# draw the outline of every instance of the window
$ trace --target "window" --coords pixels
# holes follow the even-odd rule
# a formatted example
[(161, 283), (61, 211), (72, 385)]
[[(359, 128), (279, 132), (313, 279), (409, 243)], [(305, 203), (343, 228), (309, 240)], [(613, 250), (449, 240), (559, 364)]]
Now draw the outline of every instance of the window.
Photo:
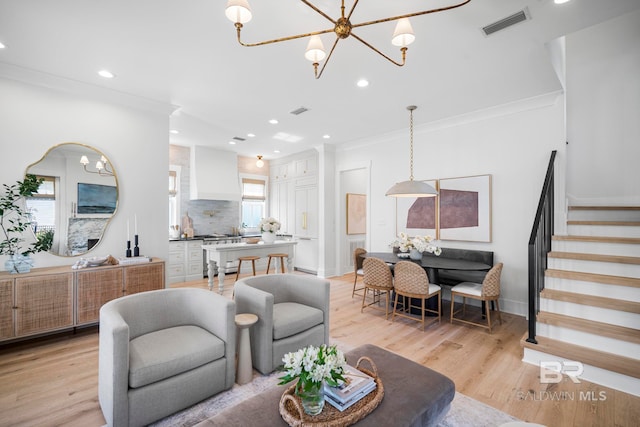
[(241, 222), (244, 228), (257, 228), (261, 219), (265, 217), (266, 207), (266, 179), (242, 177), (242, 182)]
[(51, 176), (38, 176), (36, 177), (44, 179), (43, 183), (39, 187), (37, 193), (26, 199), (26, 206), (28, 211), (31, 216), (31, 227), (36, 235), (40, 232), (50, 231), (55, 232), (56, 206), (56, 178)]

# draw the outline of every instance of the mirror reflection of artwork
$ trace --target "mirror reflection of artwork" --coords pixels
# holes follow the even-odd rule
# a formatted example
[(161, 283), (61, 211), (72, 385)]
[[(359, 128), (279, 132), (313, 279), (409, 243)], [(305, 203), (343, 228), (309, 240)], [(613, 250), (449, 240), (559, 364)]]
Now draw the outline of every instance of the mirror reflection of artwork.
[(111, 214), (115, 212), (117, 200), (117, 188), (114, 186), (110, 186), (98, 184), (78, 183), (77, 196), (78, 194), (77, 211), (78, 214)]

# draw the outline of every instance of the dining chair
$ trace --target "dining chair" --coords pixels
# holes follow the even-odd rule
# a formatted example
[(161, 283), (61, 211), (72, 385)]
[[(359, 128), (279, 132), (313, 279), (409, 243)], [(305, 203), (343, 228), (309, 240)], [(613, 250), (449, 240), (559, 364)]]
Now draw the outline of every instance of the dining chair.
[[(428, 312), (434, 313), (438, 315), (438, 324), (441, 320), (441, 289), (438, 285), (429, 283), (428, 277), (423, 267), (411, 261), (402, 261), (395, 264), (394, 275), (394, 291), (395, 295), (393, 312), (392, 317), (392, 323), (396, 315), (421, 322), (423, 332), (425, 325), (425, 314)], [(437, 297), (438, 303), (437, 311), (426, 307), (426, 301), (433, 297)], [(421, 316), (420, 319), (410, 314), (412, 308), (419, 308)], [(405, 302), (401, 311), (398, 310), (398, 302), (399, 296), (402, 296)], [(413, 305), (415, 299), (421, 299), (421, 306)]]
[(357, 291), (363, 290), (363, 287), (357, 288), (357, 284), (358, 278), (364, 276), (363, 269), (363, 264), (364, 258), (361, 256), (368, 252), (363, 248), (358, 247), (354, 250), (353, 254), (354, 276), (354, 281), (352, 293), (352, 299)]
[[(388, 319), (389, 312), (390, 294), (393, 289), (393, 280), (390, 268), (385, 262), (377, 258), (366, 258), (363, 262), (363, 280), (364, 288), (361, 312), (367, 307), (375, 305), (383, 295), (386, 295), (385, 300), (385, 319)], [(373, 302), (366, 304), (366, 299), (369, 288), (373, 291), (374, 295)], [(380, 298), (376, 301), (376, 295)]]
[[(501, 324), (502, 322), (499, 305), (500, 287), (500, 278), (503, 267), (503, 263), (498, 263), (489, 270), (482, 283), (463, 282), (455, 286), (451, 290), (451, 305), (450, 324), (455, 320), (461, 322), (480, 326), (486, 328), (492, 333), (490, 301), (494, 301), (495, 303), (497, 314)], [(466, 298), (470, 298), (479, 300), (485, 305), (487, 324), (475, 322), (453, 317), (461, 311), (464, 316), (466, 305)], [(462, 296), (463, 300), (463, 305), (462, 310), (454, 311), (455, 299), (456, 296)]]

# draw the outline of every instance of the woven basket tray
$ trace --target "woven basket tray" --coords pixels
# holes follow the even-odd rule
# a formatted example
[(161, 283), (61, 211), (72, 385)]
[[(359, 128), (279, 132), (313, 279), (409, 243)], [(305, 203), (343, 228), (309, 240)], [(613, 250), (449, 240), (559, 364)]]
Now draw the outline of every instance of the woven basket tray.
[[(376, 367), (372, 360), (367, 357), (361, 357), (356, 364), (356, 368), (365, 373), (373, 377), (376, 383), (376, 389), (345, 410), (341, 412), (330, 404), (326, 402), (321, 413), (314, 416), (310, 416), (304, 412), (300, 398), (294, 392), (295, 388), (295, 384), (289, 387), (282, 396), (279, 406), (279, 410), (283, 420), (293, 427), (344, 427), (354, 424), (372, 412), (380, 403), (384, 396), (384, 388), (380, 379), (378, 376)], [(360, 364), (364, 359), (372, 366), (372, 371), (361, 367)]]

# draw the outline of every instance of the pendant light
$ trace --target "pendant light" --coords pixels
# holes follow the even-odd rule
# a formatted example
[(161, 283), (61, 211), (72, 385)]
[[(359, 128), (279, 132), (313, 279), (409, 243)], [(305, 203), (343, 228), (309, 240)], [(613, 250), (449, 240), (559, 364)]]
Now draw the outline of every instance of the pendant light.
[(262, 159), (263, 156), (262, 155), (258, 155), (257, 158), (256, 165), (258, 168), (262, 168), (264, 165), (264, 161)]
[(414, 105), (406, 107), (410, 112), (410, 180), (397, 183), (386, 192), (386, 196), (399, 197), (434, 197), (439, 193), (430, 185), (422, 181), (414, 181), (413, 170), (413, 111), (418, 108)]

